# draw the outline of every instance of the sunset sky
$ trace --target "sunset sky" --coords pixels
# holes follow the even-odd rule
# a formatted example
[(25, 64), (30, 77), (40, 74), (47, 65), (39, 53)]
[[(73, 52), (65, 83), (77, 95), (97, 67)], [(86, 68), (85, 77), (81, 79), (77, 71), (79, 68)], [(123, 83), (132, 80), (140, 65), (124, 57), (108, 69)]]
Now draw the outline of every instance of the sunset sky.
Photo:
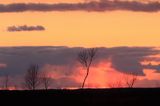
[[(0, 0), (0, 64), (0, 68), (6, 72), (1, 71), (1, 76), (4, 73), (10, 73), (17, 80), (14, 76), (19, 76), (19, 71), (13, 71), (17, 70), (16, 63), (24, 61), (21, 55), (26, 56), (30, 56), (26, 63), (22, 63), (24, 67), (19, 69), (25, 70), (30, 63), (35, 62), (42, 64), (44, 70), (49, 70), (48, 66), (53, 70), (57, 67), (64, 71), (65, 64), (60, 64), (50, 60), (51, 53), (36, 55), (39, 51), (54, 52), (51, 50), (57, 47), (58, 54), (53, 55), (53, 57), (65, 55), (68, 50), (74, 51), (76, 53), (80, 50), (75, 47), (105, 47), (105, 51), (102, 51), (103, 56), (99, 58), (100, 62), (96, 62), (97, 67), (93, 67), (93, 70), (88, 81), (89, 87), (108, 87), (107, 83), (114, 80), (112, 76), (117, 76), (121, 77), (122, 73), (127, 71), (132, 72), (133, 70), (138, 72), (140, 76), (140, 80), (138, 81), (137, 86), (156, 86), (151, 84), (159, 82), (160, 74), (157, 72), (160, 71), (160, 58), (159, 54), (160, 38), (160, 0), (87, 0)], [(71, 75), (68, 77), (78, 82), (72, 86), (77, 86), (82, 81), (85, 71), (80, 71), (82, 67), (78, 67), (80, 68), (76, 74)], [(123, 68), (125, 64), (119, 64), (124, 62), (132, 67), (128, 68)], [(52, 72), (54, 78), (54, 74), (58, 76), (63, 73)], [(61, 61), (69, 61), (71, 64), (75, 58), (72, 60), (65, 59)], [(41, 56), (47, 56), (48, 61), (41, 58)], [(70, 86), (62, 83), (62, 87)], [(33, 50), (33, 54), (27, 51), (28, 50)], [(7, 48), (10, 47), (15, 47), (15, 46), (20, 48)], [(76, 68), (72, 66), (72, 70)], [(71, 82), (71, 86), (75, 82)], [(14, 69), (11, 73), (11, 68)], [(62, 75), (60, 75), (61, 77), (66, 78)], [(35, 49), (31, 48), (33, 45)], [(126, 58), (120, 58), (120, 56), (124, 57)], [(97, 71), (95, 70), (104, 70), (102, 71)], [(60, 53), (64, 51), (64, 54)], [(73, 54), (69, 52), (69, 55)], [(110, 71), (104, 71), (106, 70), (112, 70)], [(27, 46), (27, 48), (22, 46)], [(35, 58), (32, 56), (35, 55)]]
[[(151, 12), (138, 11), (138, 12), (127, 10), (122, 10), (118, 9), (114, 11), (89, 11), (91, 12), (81, 10), (69, 11), (51, 11), (41, 12), (37, 11), (15, 12), (8, 12), (0, 13), (0, 21), (1, 19), (0, 28), (0, 46), (49, 46), (47, 45), (53, 46), (57, 45), (58, 46), (63, 46), (63, 45), (72, 47), (77, 46), (89, 47), (98, 46), (110, 47), (117, 46), (156, 46), (156, 47), (160, 45), (160, 37), (159, 39), (160, 32), (159, 27), (160, 29), (160, 15), (159, 11)], [(78, 1), (83, 2), (82, 0), (1, 0), (0, 2), (1, 4), (22, 3), (51, 3), (51, 4), (64, 2), (65, 3)], [(26, 25), (30, 26), (39, 25), (45, 27), (45, 31), (32, 31), (28, 32), (24, 31), (20, 32), (8, 32), (6, 27), (13, 26), (21, 26)]]

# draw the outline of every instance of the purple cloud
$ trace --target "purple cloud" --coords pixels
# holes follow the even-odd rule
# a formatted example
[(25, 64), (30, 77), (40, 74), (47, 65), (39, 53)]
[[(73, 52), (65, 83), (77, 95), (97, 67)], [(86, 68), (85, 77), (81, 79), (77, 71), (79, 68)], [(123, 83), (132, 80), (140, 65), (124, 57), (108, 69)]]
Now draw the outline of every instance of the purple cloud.
[(44, 27), (39, 25), (35, 26), (30, 26), (25, 25), (21, 26), (9, 26), (7, 29), (8, 32), (13, 32), (26, 31), (43, 31), (46, 29)]
[(34, 11), (40, 11), (44, 12), (49, 11), (74, 11), (78, 10), (85, 11), (105, 11), (122, 10), (136, 11), (145, 12), (158, 12), (160, 9), (160, 3), (156, 1), (150, 1), (147, 3), (136, 1), (128, 1), (112, 0), (101, 0), (99, 1), (93, 1), (81, 3), (59, 3), (55, 4), (37, 3), (22, 3), (4, 4), (0, 4), (0, 12), (17, 12)]

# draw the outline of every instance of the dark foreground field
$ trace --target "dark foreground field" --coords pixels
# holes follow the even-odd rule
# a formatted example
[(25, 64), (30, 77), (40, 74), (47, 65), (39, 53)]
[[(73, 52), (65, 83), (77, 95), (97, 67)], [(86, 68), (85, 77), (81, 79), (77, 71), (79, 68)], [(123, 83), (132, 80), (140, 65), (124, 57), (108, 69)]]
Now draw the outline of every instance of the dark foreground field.
[(67, 90), (52, 90), (44, 91), (46, 90), (28, 91), (0, 91), (0, 103), (3, 104), (11, 104), (15, 105), (15, 104), (23, 106), (23, 105), (32, 106), (42, 105), (47, 106), (67, 106), (72, 105), (77, 106), (81, 105), (82, 106), (86, 105), (91, 106), (96, 106), (109, 105), (107, 106), (116, 105), (129, 105), (127, 106), (136, 105), (153, 105), (155, 106), (155, 104), (159, 106), (160, 104), (160, 89), (135, 89), (128, 89), (122, 88), (124, 89), (91, 89)]

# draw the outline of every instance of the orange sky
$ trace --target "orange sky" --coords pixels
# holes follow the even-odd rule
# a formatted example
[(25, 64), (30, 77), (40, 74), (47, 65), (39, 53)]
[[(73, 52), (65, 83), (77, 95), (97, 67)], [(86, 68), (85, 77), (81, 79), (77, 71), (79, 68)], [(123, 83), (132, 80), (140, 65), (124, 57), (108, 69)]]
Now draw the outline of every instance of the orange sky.
[[(138, 13), (123, 11), (117, 11), (115, 12), (108, 12), (102, 13), (90, 12), (92, 13), (84, 12), (50, 12), (44, 13), (40, 12), (10, 13), (1, 13), (0, 16), (1, 23), (0, 24), (0, 46), (17, 46), (26, 45), (24, 46), (31, 45), (56, 45), (79, 46), (160, 46), (160, 29), (159, 31), (160, 25), (160, 13)], [(31, 25), (42, 25), (46, 27), (46, 31), (34, 32), (7, 32), (6, 29), (8, 26), (15, 25), (26, 25), (24, 24)]]
[[(93, 12), (79, 11), (53, 12), (25, 12), (15, 13), (17, 12), (11, 13), (0, 13), (0, 47), (3, 46), (66, 46), (73, 47), (77, 46), (90, 47), (98, 47), (102, 46), (104, 47), (127, 46), (153, 46), (160, 47), (160, 12), (142, 12), (120, 11)], [(107, 62), (97, 64), (97, 67), (93, 67), (91, 73), (90, 73), (86, 83), (86, 87), (108, 87), (110, 83), (115, 82), (123, 77), (121, 73), (110, 67), (111, 63)], [(82, 2), (86, 0), (0, 0), (0, 4), (21, 3), (37, 2), (46, 3), (59, 3), (63, 2), (67, 3), (70, 2)], [(45, 27), (46, 31), (35, 31), (25, 32), (27, 31), (19, 32), (8, 32), (7, 29), (8, 26), (20, 26), (25, 25), (31, 26), (40, 25)], [(148, 79), (149, 80), (155, 80), (159, 79), (160, 74), (155, 73), (155, 70), (146, 70), (145, 68), (144, 72), (147, 76), (140, 77), (139, 76), (140, 80)], [(82, 82), (85, 71), (81, 68), (80, 71), (76, 76), (70, 76), (79, 82)], [(155, 62), (150, 61), (150, 63), (155, 64), (160, 64)], [(142, 62), (143, 64), (146, 62)]]
[[(61, 46), (61, 45), (70, 46), (86, 46), (84, 47), (101, 46), (109, 47), (118, 46), (159, 46), (160, 44), (160, 14), (159, 12), (152, 13), (138, 12), (121, 11), (103, 12), (91, 12), (73, 11), (71, 12), (34, 12), (12, 13), (0, 13), (0, 21), (1, 19), (0, 28), (0, 46), (52, 46), (56, 45)], [(36, 32), (37, 31), (29, 32), (7, 32), (7, 27), (14, 25), (40, 25), (44, 26), (47, 30)], [(16, 1), (14, 0), (5, 0), (5, 2), (0, 0), (0, 3), (12, 3)], [(45, 0), (45, 2), (64, 2), (63, 0)], [(36, 1), (34, 0), (16, 0), (18, 2), (25, 2), (23, 1), (29, 2)], [(38, 0), (38, 2), (44, 2), (44, 0)], [(67, 0), (65, 2), (70, 1), (76, 1), (74, 0)], [(81, 1), (83, 0), (78, 0)]]

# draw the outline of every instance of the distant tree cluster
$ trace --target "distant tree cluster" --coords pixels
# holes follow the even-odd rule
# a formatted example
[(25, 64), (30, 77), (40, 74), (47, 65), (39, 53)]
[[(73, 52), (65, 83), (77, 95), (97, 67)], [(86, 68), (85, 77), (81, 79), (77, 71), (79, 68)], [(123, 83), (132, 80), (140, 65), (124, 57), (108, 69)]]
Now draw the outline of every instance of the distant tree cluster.
[(45, 87), (43, 88), (47, 90), (51, 84), (51, 79), (46, 72), (39, 72), (39, 66), (37, 65), (31, 65), (28, 69), (25, 76), (24, 83), (25, 88), (29, 89), (30, 90), (34, 90), (38, 88), (38, 86), (40, 86), (41, 84)]
[(125, 87), (129, 88), (133, 88), (135, 84), (138, 79), (138, 74), (134, 73), (135, 72), (132, 72), (128, 73), (123, 73), (120, 79), (119, 77), (116, 81), (108, 83), (108, 87), (113, 88), (121, 88)]

